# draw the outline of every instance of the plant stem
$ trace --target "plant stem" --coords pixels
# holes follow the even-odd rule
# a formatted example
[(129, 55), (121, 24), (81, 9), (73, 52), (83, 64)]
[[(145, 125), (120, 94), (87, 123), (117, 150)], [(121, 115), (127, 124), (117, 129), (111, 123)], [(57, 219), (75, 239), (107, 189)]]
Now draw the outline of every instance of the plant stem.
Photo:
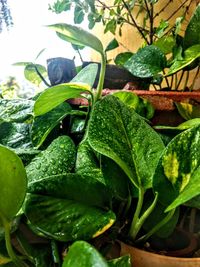
[(169, 212), (168, 213), (165, 218), (161, 221), (146, 234), (137, 240), (137, 243), (142, 242), (144, 242), (151, 236), (155, 233), (170, 220), (174, 214), (175, 210), (175, 209)]
[(135, 239), (135, 238), (138, 232), (137, 227), (138, 229), (138, 223), (141, 210), (143, 205), (144, 195), (144, 190), (143, 188), (139, 188), (139, 195), (136, 209), (134, 215), (131, 225), (130, 232), (129, 230), (129, 235), (134, 241)]
[(141, 35), (144, 40), (147, 44), (150, 44), (148, 40), (144, 34), (143, 31), (138, 25), (132, 14), (131, 10), (130, 10), (128, 5), (127, 4), (125, 0), (122, 0), (123, 3), (125, 8), (126, 8), (127, 11), (130, 17), (132, 22), (133, 22), (133, 24), (138, 31)]
[(179, 81), (176, 86), (175, 90), (178, 90), (179, 87), (183, 78), (185, 72), (186, 71), (182, 70), (181, 77), (180, 76)]
[(37, 64), (33, 64), (34, 67), (37, 74), (44, 83), (46, 86), (50, 87), (51, 85), (47, 82), (38, 69), (36, 65)]
[(154, 199), (154, 201), (152, 203), (143, 214), (138, 220), (137, 224), (135, 225), (135, 229), (133, 229), (134, 239), (135, 240), (138, 233), (143, 225), (145, 221), (151, 213), (155, 207), (157, 202), (158, 196), (157, 192)]
[(99, 80), (97, 87), (97, 89), (96, 93), (94, 97), (94, 103), (101, 98), (103, 87), (105, 74), (106, 68), (106, 57), (104, 53), (102, 54), (101, 55), (101, 68)]
[(5, 232), (5, 236), (6, 248), (9, 256), (14, 264), (18, 267), (29, 267), (22, 261), (21, 261), (15, 253), (13, 249), (11, 244), (11, 240), (10, 233), (11, 223), (9, 223), (2, 215), (1, 217), (3, 224)]

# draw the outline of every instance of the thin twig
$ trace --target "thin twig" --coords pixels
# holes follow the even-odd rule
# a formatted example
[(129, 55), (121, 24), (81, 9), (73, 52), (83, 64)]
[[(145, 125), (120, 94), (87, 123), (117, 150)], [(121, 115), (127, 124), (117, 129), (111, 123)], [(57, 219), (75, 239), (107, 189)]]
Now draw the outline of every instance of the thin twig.
[(134, 25), (138, 31), (141, 35), (143, 39), (144, 39), (147, 44), (150, 44), (148, 40), (141, 29), (138, 25), (131, 12), (126, 2), (124, 1), (126, 0), (122, 0), (123, 3), (125, 8), (126, 8), (127, 11)]

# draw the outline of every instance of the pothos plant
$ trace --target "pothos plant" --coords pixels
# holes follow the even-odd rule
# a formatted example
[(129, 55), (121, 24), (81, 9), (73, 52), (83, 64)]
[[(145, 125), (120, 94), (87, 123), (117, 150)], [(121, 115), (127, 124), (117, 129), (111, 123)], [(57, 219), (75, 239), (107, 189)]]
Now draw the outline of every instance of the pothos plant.
[[(191, 17), (188, 17), (191, 7), (195, 5), (194, 1), (188, 0), (177, 2), (177, 9), (173, 9), (174, 0), (159, 1), (141, 0), (131, 1), (118, 0), (109, 2), (101, 0), (78, 1), (70, 0), (58, 0), (52, 5), (48, 8), (57, 13), (74, 10), (74, 22), (78, 24), (82, 22), (86, 16), (89, 22), (89, 29), (93, 28), (97, 23), (101, 23), (104, 28), (104, 33), (110, 32), (115, 35), (117, 31), (121, 36), (128, 25), (134, 28), (141, 37), (143, 42), (142, 46), (137, 47), (137, 51), (127, 51), (118, 55), (115, 59), (115, 63), (128, 69), (135, 77), (140, 78), (148, 84), (152, 84), (156, 90), (193, 90), (195, 80), (199, 74), (199, 55), (200, 39), (198, 30), (200, 25), (200, 10), (199, 1), (196, 1), (196, 9)], [(110, 43), (110, 47), (115, 48), (121, 44), (114, 37), (113, 41)], [(193, 82), (188, 81), (191, 70), (196, 68), (195, 72)], [(164, 21), (163, 14), (168, 12), (168, 16)], [(184, 23), (188, 25), (186, 29), (183, 26)]]
[[(130, 260), (128, 256), (108, 261), (91, 245), (96, 238), (106, 232), (113, 240), (120, 239), (126, 242), (140, 243), (145, 241), (153, 235), (165, 237), (171, 234), (176, 226), (179, 218), (179, 208), (185, 204), (199, 208), (199, 203), (196, 199), (200, 193), (198, 180), (200, 167), (200, 153), (198, 148), (200, 143), (200, 130), (199, 119), (192, 124), (185, 125), (186, 130), (179, 134), (165, 147), (160, 135), (149, 125), (145, 115), (149, 118), (149, 105), (132, 93), (122, 92), (102, 97), (102, 90), (105, 71), (105, 55), (103, 46), (99, 39), (91, 34), (77, 27), (65, 24), (55, 24), (48, 27), (56, 32), (58, 36), (76, 45), (82, 45), (89, 46), (101, 54), (102, 62), (99, 83), (97, 89), (93, 91), (92, 87), (97, 71), (97, 64), (90, 65), (83, 70), (69, 83), (58, 85), (48, 88), (39, 95), (30, 100), (1, 100), (0, 111), (1, 116), (0, 151), (1, 171), (0, 180), (0, 226), (1, 250), (0, 259), (3, 266), (61, 266), (65, 267), (104, 266), (130, 266)], [(26, 224), (37, 235), (43, 237), (43, 243), (37, 246), (29, 243), (19, 225), (19, 221)], [(85, 98), (89, 101), (86, 110), (74, 109), (65, 101), (72, 98)], [(10, 233), (15, 235), (19, 243), (18, 252), (11, 244)], [(73, 124), (73, 117), (82, 119), (82, 127)], [(69, 246), (69, 250), (63, 260), (62, 253)], [(79, 133), (79, 138), (74, 139), (74, 132)], [(60, 122), (69, 117), (67, 121), (60, 126)], [(8, 252), (3, 252), (5, 245)]]

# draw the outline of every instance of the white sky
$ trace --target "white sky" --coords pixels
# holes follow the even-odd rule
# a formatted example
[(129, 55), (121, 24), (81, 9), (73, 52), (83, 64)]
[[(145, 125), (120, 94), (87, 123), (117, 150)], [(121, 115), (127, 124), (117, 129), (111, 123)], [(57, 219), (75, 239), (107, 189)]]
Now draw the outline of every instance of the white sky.
[[(45, 65), (48, 58), (56, 57), (60, 56), (64, 57), (73, 58), (75, 53), (70, 44), (58, 38), (54, 32), (44, 26), (47, 25), (61, 22), (68, 23), (73, 23), (73, 16), (65, 12), (59, 15), (54, 13), (48, 9), (48, 4), (54, 2), (54, 0), (7, 0), (11, 9), (14, 25), (9, 32), (5, 29), (0, 35), (0, 80), (8, 76), (15, 75), (16, 77), (23, 75), (23, 68), (11, 66), (14, 62), (34, 61), (38, 53), (44, 48), (46, 49), (36, 62)], [(89, 59), (89, 53), (87, 49), (85, 52), (83, 50), (83, 57), (85, 60)]]

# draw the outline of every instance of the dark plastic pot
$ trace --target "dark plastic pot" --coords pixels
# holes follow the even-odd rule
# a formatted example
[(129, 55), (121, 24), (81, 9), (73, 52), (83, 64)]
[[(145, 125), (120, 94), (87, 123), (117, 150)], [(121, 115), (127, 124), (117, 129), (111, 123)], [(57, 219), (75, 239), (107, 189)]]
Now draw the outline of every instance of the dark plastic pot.
[(49, 79), (52, 86), (62, 83), (70, 82), (76, 75), (76, 68), (73, 60), (65, 58), (59, 57), (55, 58), (51, 58), (47, 60), (47, 70)]

